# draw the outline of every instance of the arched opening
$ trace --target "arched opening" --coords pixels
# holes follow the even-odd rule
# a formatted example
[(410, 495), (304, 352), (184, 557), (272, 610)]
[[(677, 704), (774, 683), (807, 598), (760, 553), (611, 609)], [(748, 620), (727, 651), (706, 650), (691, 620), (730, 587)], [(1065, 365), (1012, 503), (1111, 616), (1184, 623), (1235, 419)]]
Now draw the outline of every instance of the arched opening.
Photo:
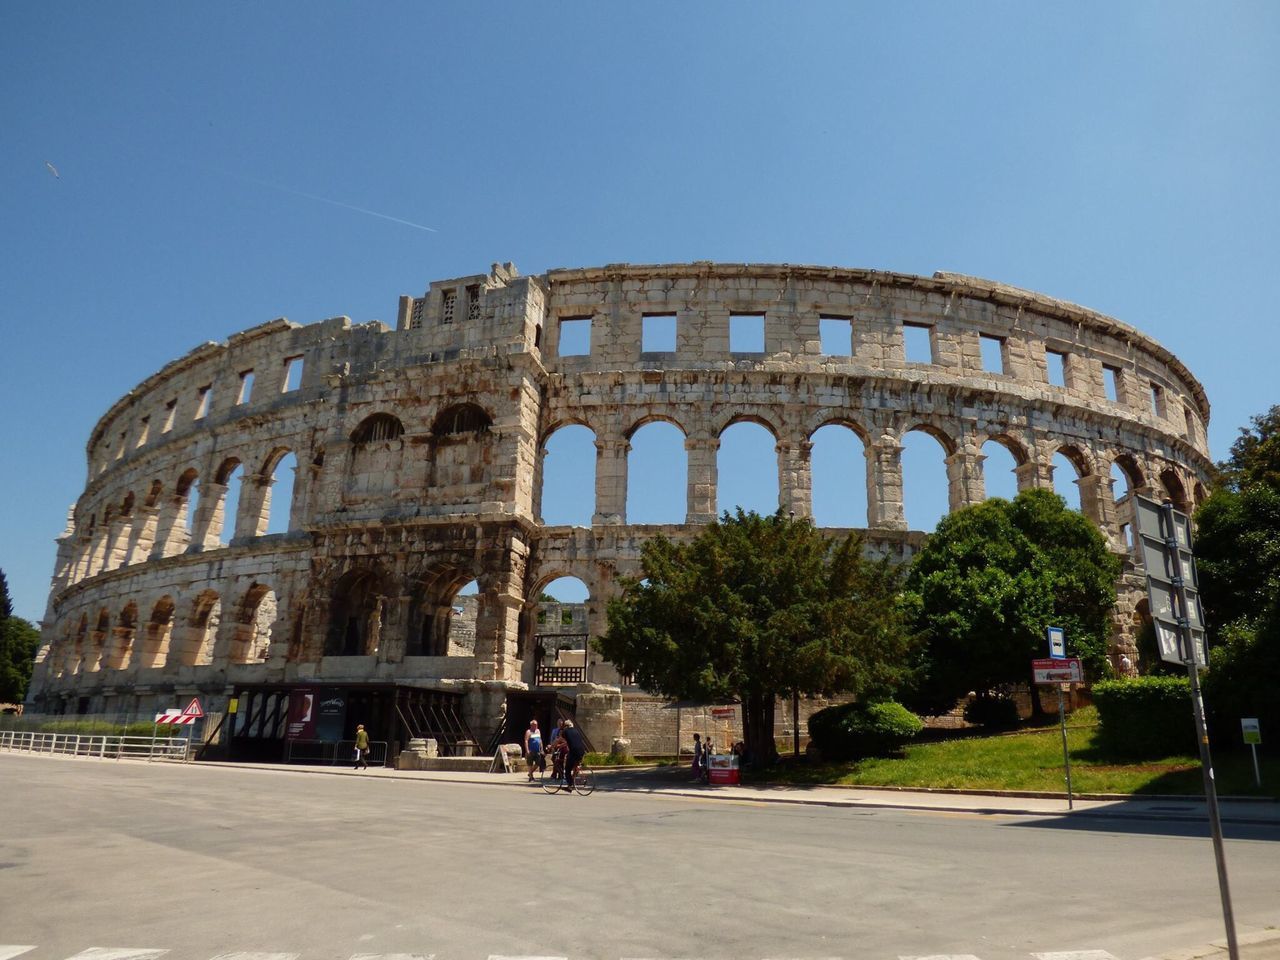
[(408, 654), (412, 656), (455, 657), (470, 657), (475, 655), (478, 622), (482, 614), (484, 599), (480, 583), (467, 571), (450, 567), (434, 569), (417, 583), (410, 611)]
[(371, 499), (384, 497), (397, 488), (400, 480), (399, 474), (404, 452), (404, 427), (399, 419), (389, 413), (376, 413), (362, 421), (351, 434), (351, 453), (348, 467), (347, 494), (358, 499)]
[(84, 667), (84, 662), (87, 655), (88, 631), (88, 619), (87, 614), (82, 614), (74, 636), (72, 657), (69, 672), (79, 674)]
[(717, 515), (740, 508), (767, 516), (775, 513), (779, 507), (779, 473), (776, 435), (769, 429), (757, 422), (742, 420), (728, 425), (720, 434), (717, 455)]
[(171, 596), (165, 595), (155, 603), (145, 628), (143, 642), (139, 651), (138, 660), (140, 668), (153, 668), (163, 664), (167, 656), (175, 611), (175, 604)]
[(265, 534), (280, 534), (293, 530), (295, 481), (297, 473), (297, 458), (291, 451), (283, 450), (274, 452), (264, 473), (271, 478), (264, 490), (259, 524)]
[(265, 662), (268, 658), (273, 626), (276, 622), (278, 611), (277, 599), (273, 590), (264, 584), (254, 583), (248, 590), (239, 608), (235, 633), (229, 652), (229, 661), (233, 663), (248, 663)]
[[(1150, 614), (1149, 601), (1144, 597), (1137, 604), (1132, 617), (1132, 632), (1138, 656), (1138, 665), (1131, 664), (1130, 669), (1144, 674), (1149, 672), (1161, 662), (1159, 655), (1158, 643), (1153, 619)], [(1123, 671), (1123, 663), (1116, 666)]]
[(627, 486), (626, 519), (629, 524), (684, 524), (687, 512), (687, 456), (684, 431), (670, 422), (654, 421), (641, 426), (630, 435), (630, 450), (627, 456)]
[(1131, 500), (1133, 493), (1129, 475), (1118, 461), (1112, 463), (1109, 470), (1112, 495), (1115, 506), (1115, 519), (1120, 539), (1128, 550), (1132, 550), (1134, 541), (1132, 504)]
[(1166, 469), (1159, 474), (1164, 494), (1172, 503), (1175, 509), (1184, 513), (1190, 513), (1191, 511), (1184, 484), (1176, 472), (1171, 469)]
[(545, 525), (591, 526), (595, 508), (596, 449), (594, 432), (588, 427), (577, 424), (570, 424), (559, 428), (549, 435), (544, 445), (541, 492), (541, 514)]
[(1087, 474), (1087, 469), (1081, 460), (1079, 454), (1071, 448), (1062, 448), (1052, 457), (1052, 478), (1054, 491), (1065, 500), (1068, 509), (1081, 512), (1082, 508), (1081, 489), (1075, 481)]
[(868, 526), (867, 489), (867, 461), (864, 437), (847, 424), (829, 423), (819, 428), (810, 436), (811, 448), (810, 458), (813, 522), (820, 527), (862, 528)]
[(951, 451), (940, 433), (919, 426), (908, 431), (902, 438), (901, 466), (902, 470), (904, 515), (909, 529), (932, 533), (941, 518), (949, 512), (950, 491), (946, 460)]
[(104, 652), (111, 633), (111, 616), (109, 610), (102, 608), (99, 612), (94, 630), (91, 636), (91, 649), (88, 657), (90, 670), (101, 670), (104, 664)]
[(238, 534), (237, 524), (244, 477), (244, 468), (237, 458), (228, 458), (218, 469), (215, 475), (215, 482), (226, 487), (222, 495), (220, 504), (215, 505), (210, 523), (212, 528), (211, 532), (217, 537), (217, 542), (223, 546), (229, 545)]
[(189, 537), (193, 530), (199, 501), (199, 485), (198, 472), (192, 468), (184, 472), (179, 478), (175, 486), (175, 492), (177, 513), (175, 525), (177, 529), (184, 530)]
[(190, 634), (187, 645), (180, 658), (181, 665), (207, 665), (212, 662), (214, 646), (218, 629), (220, 624), (222, 606), (220, 596), (212, 590), (205, 590), (194, 600), (190, 622)]
[(1194, 485), (1193, 490), (1193, 500), (1194, 506), (1198, 509), (1205, 501), (1208, 495), (1206, 489), (1198, 480)]
[(469, 488), (487, 483), (491, 463), (491, 434), (492, 420), (487, 412), (475, 404), (465, 403), (448, 407), (436, 417), (431, 432), (430, 471), (429, 486), (436, 488), (455, 488), (455, 496), (467, 496)]
[(589, 589), (581, 579), (573, 576), (561, 576), (545, 584), (538, 593), (534, 607), (531, 653), (534, 684), (543, 686), (566, 685), (589, 681), (600, 659), (589, 648), (590, 633), (588, 611)]
[(985, 458), (982, 465), (985, 495), (986, 499), (997, 498), (1011, 500), (1015, 498), (1018, 492), (1018, 480), (1016, 470), (1026, 460), (1024, 455), (1020, 459), (1008, 441), (996, 437), (985, 441), (980, 452)]
[(382, 626), (385, 621), (385, 606), (388, 589), (382, 576), (370, 570), (352, 570), (339, 579), (334, 590), (325, 649), (325, 656), (374, 656), (378, 651), (381, 641)]

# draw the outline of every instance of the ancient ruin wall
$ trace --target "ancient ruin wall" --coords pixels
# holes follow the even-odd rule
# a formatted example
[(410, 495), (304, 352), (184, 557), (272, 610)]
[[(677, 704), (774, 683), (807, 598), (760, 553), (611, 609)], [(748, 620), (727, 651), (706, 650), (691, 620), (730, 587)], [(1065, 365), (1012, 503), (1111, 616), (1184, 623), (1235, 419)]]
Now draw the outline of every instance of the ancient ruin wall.
[[(1064, 454), (1077, 471), (1083, 509), (1122, 554), (1128, 510), (1112, 496), (1111, 465), (1120, 464), (1132, 490), (1166, 494), (1186, 506), (1204, 494), (1209, 406), (1201, 386), (1175, 357), (1150, 338), (1111, 318), (1036, 294), (950, 273), (926, 277), (833, 268), (696, 263), (661, 266), (616, 265), (519, 277), (509, 263), (482, 275), (432, 283), (421, 297), (401, 297), (396, 327), (337, 318), (304, 327), (279, 319), (189, 352), (122, 397), (99, 422), (87, 445), (88, 478), (60, 544), (32, 697), (49, 707), (91, 700), (93, 710), (198, 692), (217, 701), (238, 682), (274, 680), (385, 680), (493, 691), (530, 680), (535, 598), (550, 580), (569, 574), (587, 583), (589, 631), (598, 635), (617, 574), (634, 571), (641, 543), (656, 531), (686, 538), (716, 513), (718, 439), (727, 427), (744, 419), (765, 426), (775, 436), (780, 506), (801, 516), (811, 513), (810, 437), (824, 424), (845, 424), (866, 447), (868, 548), (905, 559), (923, 536), (906, 529), (900, 459), (904, 434), (924, 429), (944, 446), (951, 508), (983, 500), (982, 444), (996, 439), (1016, 458), (1019, 488), (1051, 486), (1054, 455)], [(627, 454), (632, 433), (656, 419), (684, 432), (688, 471), (686, 523), (656, 526), (626, 522)], [(590, 527), (553, 527), (540, 522), (541, 476), (547, 438), (569, 423), (590, 427), (597, 446), (594, 517)], [(480, 582), (473, 655), (452, 657), (447, 640), (453, 597), (472, 578)], [(731, 317), (763, 316), (764, 351), (730, 352)], [(1132, 651), (1131, 617), (1139, 600), (1130, 563), (1117, 620), (1115, 656)], [(642, 353), (645, 317), (675, 317), (676, 350)], [(565, 320), (590, 323), (590, 351), (561, 357), (558, 336)], [(819, 329), (822, 318), (848, 321), (849, 350), (824, 356)], [(280, 459), (291, 452), (298, 461), (291, 504), (271, 504)], [(932, 362), (908, 363), (903, 346), (906, 325), (927, 330)], [(238, 465), (245, 473), (235, 517), (224, 516), (228, 480)], [(1003, 373), (983, 370), (981, 336), (999, 342)], [(270, 511), (288, 510), (290, 532), (265, 536)], [(1060, 355), (1066, 385), (1049, 383), (1049, 354)]]

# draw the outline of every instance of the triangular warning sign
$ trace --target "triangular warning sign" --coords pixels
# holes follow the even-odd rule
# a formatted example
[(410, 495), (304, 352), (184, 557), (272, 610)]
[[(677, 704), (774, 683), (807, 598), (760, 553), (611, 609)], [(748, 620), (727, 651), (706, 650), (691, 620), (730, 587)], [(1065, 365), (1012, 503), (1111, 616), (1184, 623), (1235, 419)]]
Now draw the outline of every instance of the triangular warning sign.
[(199, 718), (205, 716), (198, 698), (193, 698), (192, 700), (182, 712), (182, 716), (189, 716)]

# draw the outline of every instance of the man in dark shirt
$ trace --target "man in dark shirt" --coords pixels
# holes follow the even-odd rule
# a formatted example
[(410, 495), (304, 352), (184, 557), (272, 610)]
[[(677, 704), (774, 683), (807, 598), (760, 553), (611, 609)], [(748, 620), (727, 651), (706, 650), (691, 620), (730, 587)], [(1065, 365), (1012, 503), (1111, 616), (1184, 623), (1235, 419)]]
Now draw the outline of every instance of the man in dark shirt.
[(565, 720), (561, 729), (561, 735), (569, 745), (569, 753), (566, 763), (567, 789), (572, 790), (574, 786), (574, 774), (577, 768), (581, 763), (587, 751), (587, 744), (584, 736), (571, 720)]

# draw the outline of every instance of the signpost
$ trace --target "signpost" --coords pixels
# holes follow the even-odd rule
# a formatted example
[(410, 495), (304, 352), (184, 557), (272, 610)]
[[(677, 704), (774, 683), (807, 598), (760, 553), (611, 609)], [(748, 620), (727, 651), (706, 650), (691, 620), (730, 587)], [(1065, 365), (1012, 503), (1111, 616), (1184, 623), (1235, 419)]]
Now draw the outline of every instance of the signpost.
[(1186, 665), (1190, 681), (1193, 714), (1195, 719), (1230, 960), (1239, 960), (1239, 955), (1227, 874), (1220, 816), (1199, 679), (1199, 670), (1209, 668), (1203, 616), (1199, 597), (1190, 518), (1173, 508), (1172, 502), (1160, 503), (1138, 495), (1134, 500), (1136, 521), (1147, 578), (1149, 602), (1161, 660)]
[(1055, 685), (1058, 690), (1058, 707), (1064, 762), (1065, 778), (1069, 811), (1073, 806), (1073, 791), (1066, 728), (1063, 692), (1070, 684), (1083, 682), (1082, 661), (1078, 658), (1067, 658), (1065, 647), (1065, 632), (1062, 628), (1050, 626), (1047, 630), (1050, 659), (1033, 659), (1032, 664), (1034, 682), (1038, 685)]
[(1241, 718), (1241, 723), (1243, 739), (1246, 744), (1250, 745), (1255, 773), (1256, 786), (1261, 787), (1260, 769), (1257, 754), (1257, 745), (1261, 743), (1260, 725), (1258, 718)]

